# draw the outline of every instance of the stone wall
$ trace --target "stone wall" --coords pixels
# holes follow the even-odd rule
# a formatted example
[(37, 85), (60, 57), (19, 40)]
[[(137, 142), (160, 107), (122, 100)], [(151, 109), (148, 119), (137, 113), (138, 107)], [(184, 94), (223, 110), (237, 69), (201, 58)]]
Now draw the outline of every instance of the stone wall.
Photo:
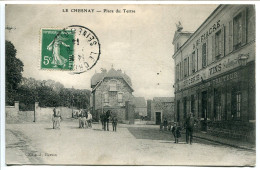
[(18, 116), (19, 108), (19, 102), (17, 101), (15, 101), (15, 105), (13, 106), (5, 106), (5, 111), (6, 117), (11, 117)]
[[(36, 122), (39, 122), (52, 121), (53, 111), (54, 107), (48, 107), (42, 108), (44, 107), (39, 107), (38, 103), (36, 102), (35, 106), (36, 116)], [(72, 108), (62, 107), (56, 107), (57, 110), (60, 110), (61, 115), (63, 119), (71, 118), (72, 116)]]
[[(15, 102), (15, 106), (6, 106), (5, 108), (6, 118), (6, 122), (9, 123), (18, 123), (33, 122), (34, 120), (34, 111), (19, 111), (19, 102)], [(51, 122), (52, 120), (53, 111), (53, 107), (47, 107), (45, 108), (39, 107), (39, 105), (37, 101), (35, 104), (35, 121), (38, 122)], [(72, 117), (72, 110), (71, 108), (63, 107), (57, 107), (57, 110), (60, 110), (62, 117), (64, 120)]]
[[(127, 101), (133, 101), (133, 97), (131, 89), (126, 83), (123, 79), (119, 78), (120, 79), (111, 79), (105, 78), (103, 82), (99, 85), (95, 91), (95, 96), (93, 104), (95, 108), (95, 110), (101, 109), (103, 103), (103, 106), (114, 107), (124, 106), (124, 103)], [(117, 85), (117, 91), (108, 91), (110, 90), (110, 86), (109, 85), (111, 81), (116, 81)], [(109, 97), (109, 103), (104, 103), (104, 93), (108, 93)], [(122, 103), (119, 103), (118, 100), (118, 93), (122, 93), (123, 95), (123, 99)]]

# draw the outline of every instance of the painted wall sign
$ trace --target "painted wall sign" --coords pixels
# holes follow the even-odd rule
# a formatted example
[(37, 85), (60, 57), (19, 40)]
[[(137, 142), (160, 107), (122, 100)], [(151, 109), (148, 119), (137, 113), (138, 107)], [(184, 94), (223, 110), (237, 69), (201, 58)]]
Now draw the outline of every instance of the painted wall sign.
[(206, 32), (203, 32), (205, 33), (201, 35), (200, 38), (196, 40), (196, 41), (193, 45), (193, 49), (197, 48), (195, 47), (197, 46), (209, 37), (209, 35), (216, 31), (220, 26), (220, 20), (219, 20), (211, 26)]

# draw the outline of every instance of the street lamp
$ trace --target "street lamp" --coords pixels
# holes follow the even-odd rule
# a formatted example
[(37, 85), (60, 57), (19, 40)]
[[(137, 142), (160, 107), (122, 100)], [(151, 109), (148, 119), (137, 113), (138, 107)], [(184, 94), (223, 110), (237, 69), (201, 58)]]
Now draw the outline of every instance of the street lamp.
[(240, 66), (246, 66), (248, 58), (249, 58), (249, 53), (247, 54), (239, 54), (238, 58), (238, 62)]

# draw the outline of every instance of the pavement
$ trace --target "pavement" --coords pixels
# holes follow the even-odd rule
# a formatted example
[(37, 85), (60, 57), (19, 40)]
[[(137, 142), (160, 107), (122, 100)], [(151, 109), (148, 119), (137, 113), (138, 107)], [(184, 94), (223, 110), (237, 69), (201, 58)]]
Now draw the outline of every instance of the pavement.
[[(213, 136), (205, 132), (194, 132), (193, 135), (194, 138), (200, 140), (198, 139), (206, 140), (211, 142), (218, 143), (224, 145), (241, 149), (252, 150), (252, 151), (256, 151), (256, 147), (254, 143), (252, 143), (235, 139), (230, 138), (226, 138), (215, 136)], [(172, 135), (170, 131), (164, 131), (162, 130), (163, 133), (167, 133), (168, 135)], [(181, 134), (185, 136), (185, 132), (183, 130)]]
[(178, 145), (173, 142), (173, 136), (168, 132), (160, 131), (159, 126), (151, 125), (134, 125), (118, 124), (118, 132), (113, 132), (110, 123), (110, 131), (103, 131), (100, 124), (93, 124), (92, 129), (79, 129), (77, 120), (73, 121), (62, 121), (60, 129), (52, 129), (52, 123), (6, 124), (6, 162), (8, 165), (19, 164), (31, 164), (70, 165), (189, 165), (212, 166), (255, 166), (256, 155), (255, 151), (240, 148), (232, 147), (211, 141), (198, 138), (194, 138), (194, 142), (191, 146), (185, 143), (185, 135), (182, 136)]
[[(199, 139), (206, 140), (217, 143), (224, 145), (225, 145), (237, 148), (249, 150), (256, 151), (256, 148), (255, 143), (244, 141), (239, 140), (230, 138), (225, 138), (217, 136), (214, 136), (209, 134), (205, 132), (194, 132), (193, 135), (193, 137)], [(146, 121), (142, 121), (138, 120), (136, 122), (137, 125), (145, 125), (146, 123)], [(162, 130), (162, 132), (164, 132), (170, 135), (172, 135), (170, 131), (166, 131)], [(182, 133), (182, 135), (185, 135), (185, 130), (183, 130)], [(153, 124), (152, 126), (154, 126)]]

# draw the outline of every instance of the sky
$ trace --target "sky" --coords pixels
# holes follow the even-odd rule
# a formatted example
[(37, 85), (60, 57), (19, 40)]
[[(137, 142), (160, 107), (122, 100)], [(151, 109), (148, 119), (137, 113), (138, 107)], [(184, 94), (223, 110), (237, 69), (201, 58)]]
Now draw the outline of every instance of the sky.
[[(174, 53), (174, 47), (172, 44), (173, 37), (176, 30), (176, 23), (181, 22), (185, 31), (195, 31), (212, 12), (219, 5), (203, 5), (199, 4), (195, 5), (131, 5), (53, 5), (20, 5), (6, 5), (6, 26), (16, 28), (11, 30), (6, 30), (6, 39), (12, 42), (17, 50), (17, 56), (24, 64), (23, 77), (32, 77), (38, 80), (46, 80), (51, 79), (59, 82), (68, 88), (87, 89), (91, 90), (90, 85), (90, 80), (95, 72), (101, 72), (101, 67), (109, 70), (112, 66), (116, 69), (120, 69), (124, 72), (131, 78), (134, 90), (133, 95), (137, 97), (144, 97), (149, 100), (155, 97), (174, 97), (174, 91), (173, 87), (174, 81), (174, 63), (172, 56)], [(66, 71), (48, 71), (40, 69), (40, 63), (41, 53), (40, 30), (43, 28), (64, 28), (70, 25), (82, 25), (93, 31), (99, 39), (101, 46), (101, 53), (100, 58), (95, 66), (90, 70), (84, 73), (71, 75)], [(94, 11), (100, 10), (103, 12), (85, 13), (70, 12), (74, 9), (94, 9)], [(122, 9), (134, 10), (134, 13), (124, 13)], [(103, 13), (104, 9), (114, 10), (114, 13)], [(120, 9), (122, 13), (115, 13), (116, 9)], [(69, 12), (61, 12), (67, 8)]]

